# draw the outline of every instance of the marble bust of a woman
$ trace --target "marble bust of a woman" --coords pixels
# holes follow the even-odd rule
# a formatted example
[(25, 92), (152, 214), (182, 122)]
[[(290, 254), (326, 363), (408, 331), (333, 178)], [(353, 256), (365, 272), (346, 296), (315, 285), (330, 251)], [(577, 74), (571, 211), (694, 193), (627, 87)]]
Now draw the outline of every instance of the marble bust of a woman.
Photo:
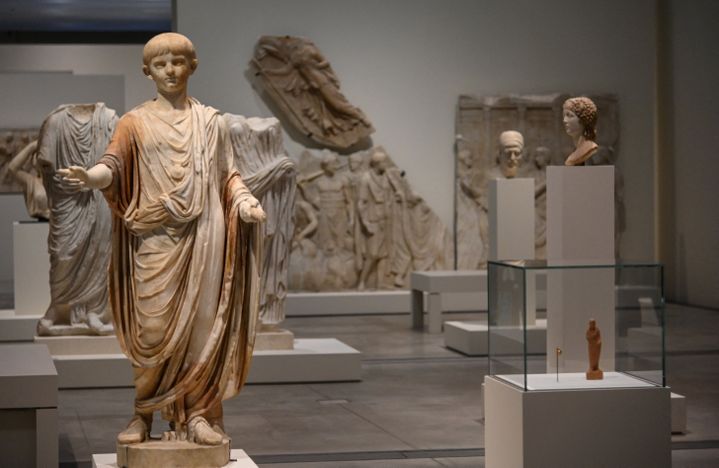
[(575, 150), (569, 155), (565, 161), (565, 166), (572, 166), (581, 165), (590, 158), (597, 151), (596, 136), (597, 108), (593, 101), (586, 97), (575, 97), (566, 100), (563, 105), (563, 122), (565, 130), (574, 142)]

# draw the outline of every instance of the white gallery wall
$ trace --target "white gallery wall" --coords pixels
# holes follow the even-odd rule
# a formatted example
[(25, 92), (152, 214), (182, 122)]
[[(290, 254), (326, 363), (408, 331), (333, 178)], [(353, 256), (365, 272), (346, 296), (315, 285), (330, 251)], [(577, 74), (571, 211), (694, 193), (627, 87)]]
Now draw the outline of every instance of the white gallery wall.
[[(654, 257), (653, 200), (655, 57), (655, 1), (533, 0), (362, 0), (219, 0), (209, 3), (199, 0), (176, 0), (177, 31), (189, 36), (196, 46), (200, 63), (189, 89), (200, 101), (228, 112), (266, 117), (272, 114), (246, 77), (255, 42), (260, 35), (293, 35), (309, 37), (329, 59), (350, 102), (363, 109), (377, 130), (372, 141), (385, 147), (416, 190), (451, 228), (453, 208), (455, 108), (459, 94), (545, 93), (556, 92), (616, 93), (620, 99), (620, 163), (626, 182), (625, 199), (628, 223), (621, 247), (625, 258), (646, 260)], [(303, 148), (286, 138), (286, 147), (296, 157)]]
[(40, 44), (36, 45), (0, 45), (0, 72), (15, 72), (60, 71), (71, 72), (77, 75), (118, 75), (124, 78), (124, 109), (128, 110), (154, 96), (155, 90), (154, 83), (142, 74), (142, 44), (114, 45), (73, 45)]
[(712, 0), (671, 0), (666, 3), (666, 58), (668, 66), (664, 69), (671, 76), (666, 84), (670, 89), (667, 106), (669, 135), (665, 137), (668, 164), (666, 185), (670, 195), (660, 208), (664, 211), (662, 256), (666, 266), (665, 283), (668, 297), (675, 301), (719, 309), (719, 92), (716, 87), (719, 82), (719, 29), (716, 22), (719, 17), (719, 2)]

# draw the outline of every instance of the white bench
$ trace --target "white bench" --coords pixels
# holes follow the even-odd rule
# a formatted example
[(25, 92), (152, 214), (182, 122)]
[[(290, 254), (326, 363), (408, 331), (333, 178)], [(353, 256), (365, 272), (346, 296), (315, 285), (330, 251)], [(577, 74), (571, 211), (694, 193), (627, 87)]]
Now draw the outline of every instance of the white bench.
[[(442, 270), (436, 271), (412, 272), (410, 277), (412, 327), (418, 329), (424, 329), (424, 293), (428, 293), (427, 311), (429, 316), (429, 333), (442, 333), (442, 307), (441, 294), (446, 293), (462, 293), (473, 292), (486, 294), (487, 288), (487, 270)], [(486, 299), (482, 304), (478, 304), (477, 310), (486, 307)]]

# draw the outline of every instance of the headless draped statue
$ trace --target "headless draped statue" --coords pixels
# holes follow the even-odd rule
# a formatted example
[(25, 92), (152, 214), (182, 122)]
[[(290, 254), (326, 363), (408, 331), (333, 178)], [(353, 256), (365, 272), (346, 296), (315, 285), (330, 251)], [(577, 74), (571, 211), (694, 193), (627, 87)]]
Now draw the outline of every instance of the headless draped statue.
[(247, 378), (258, 318), (260, 247), (257, 223), (265, 220), (265, 213), (245, 185), (236, 169), (227, 124), (218, 111), (187, 96), (187, 81), (198, 65), (193, 44), (185, 36), (168, 32), (151, 38), (143, 50), (143, 72), (156, 83), (157, 97), (134, 108), (119, 120), (114, 134), (100, 162), (89, 170), (76, 166), (58, 171), (70, 186), (102, 190), (114, 216), (109, 291), (116, 331), (121, 347), (133, 365), (136, 392), (135, 414), (125, 430), (118, 435), (118, 444), (134, 444), (148, 440), (153, 411), (160, 411), (172, 428), (164, 437), (207, 445), (221, 445), (227, 441), (223, 428), (221, 401), (237, 394)]

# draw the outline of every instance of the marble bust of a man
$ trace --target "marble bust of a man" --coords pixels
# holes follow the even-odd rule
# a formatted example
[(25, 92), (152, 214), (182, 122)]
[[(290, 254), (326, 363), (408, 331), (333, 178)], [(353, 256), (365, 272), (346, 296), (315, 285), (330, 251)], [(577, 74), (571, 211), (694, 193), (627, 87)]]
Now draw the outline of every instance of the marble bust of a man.
[(510, 179), (516, 177), (519, 168), (523, 161), (524, 139), (521, 133), (513, 130), (501, 132), (499, 139), (499, 153), (497, 157), (501, 173), (505, 178)]

